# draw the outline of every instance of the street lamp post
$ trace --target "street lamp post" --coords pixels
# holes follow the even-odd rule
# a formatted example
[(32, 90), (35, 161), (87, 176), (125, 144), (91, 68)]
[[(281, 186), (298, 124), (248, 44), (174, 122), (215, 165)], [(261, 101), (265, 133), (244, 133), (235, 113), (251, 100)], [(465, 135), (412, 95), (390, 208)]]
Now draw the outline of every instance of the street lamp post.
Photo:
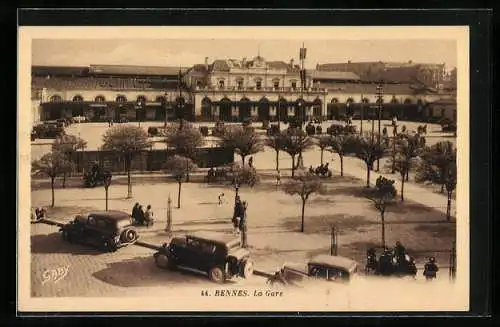
[(394, 116), (392, 123), (393, 129), (393, 140), (392, 145), (393, 149), (392, 150), (393, 154), (392, 167), (392, 174), (394, 174), (396, 169), (395, 165), (396, 149), (396, 142), (397, 130), (398, 124), (397, 126), (397, 121)]
[[(377, 87), (378, 111), (378, 144), (380, 147), (381, 138), (381, 134), (380, 136), (381, 130), (381, 122), (382, 108), (383, 94), (382, 83), (381, 81)], [(380, 167), (380, 160), (381, 159), (377, 158), (377, 171), (379, 171)]]
[(111, 173), (107, 173), (105, 176), (104, 180), (105, 196), (105, 210), (108, 211), (108, 191), (110, 184), (111, 186), (111, 181), (112, 177)]

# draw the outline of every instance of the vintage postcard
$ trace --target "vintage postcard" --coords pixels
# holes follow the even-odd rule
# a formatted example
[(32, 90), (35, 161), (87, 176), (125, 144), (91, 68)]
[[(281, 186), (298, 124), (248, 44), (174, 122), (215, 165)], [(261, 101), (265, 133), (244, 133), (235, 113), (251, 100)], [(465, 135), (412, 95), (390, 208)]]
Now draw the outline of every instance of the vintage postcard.
[(49, 312), (153, 311), (170, 312), (218, 311), (295, 312), (469, 311), (469, 32), (467, 27), (367, 27), (171, 27), (19, 27), (18, 158), (18, 307), (20, 311)]

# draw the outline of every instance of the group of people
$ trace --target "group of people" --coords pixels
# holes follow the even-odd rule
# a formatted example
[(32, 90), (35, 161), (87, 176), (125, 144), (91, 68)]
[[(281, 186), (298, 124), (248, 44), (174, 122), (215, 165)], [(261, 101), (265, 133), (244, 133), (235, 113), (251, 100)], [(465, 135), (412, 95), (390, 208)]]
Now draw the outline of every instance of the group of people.
[(315, 169), (314, 169), (312, 165), (309, 168), (309, 173), (314, 174), (318, 176), (320, 175), (323, 176), (327, 176), (329, 173), (329, 163), (327, 162), (326, 164), (322, 164)]
[(152, 205), (147, 205), (146, 209), (144, 212), (143, 206), (138, 203), (136, 203), (133, 208), (131, 216), (132, 216), (134, 224), (150, 226), (152, 226), (154, 222), (153, 216), (153, 212), (151, 206)]
[[(368, 249), (367, 254), (367, 267), (378, 270), (382, 275), (390, 275), (390, 273), (393, 269), (394, 265), (394, 260), (397, 267), (401, 267), (405, 266), (412, 267), (416, 274), (416, 268), (414, 259), (407, 255), (405, 247), (398, 240), (392, 250), (387, 247), (385, 247), (377, 263), (377, 261), (375, 248)], [(428, 261), (425, 265), (423, 275), (428, 280), (435, 279), (439, 269), (436, 264), (436, 261), (434, 257), (429, 257)]]

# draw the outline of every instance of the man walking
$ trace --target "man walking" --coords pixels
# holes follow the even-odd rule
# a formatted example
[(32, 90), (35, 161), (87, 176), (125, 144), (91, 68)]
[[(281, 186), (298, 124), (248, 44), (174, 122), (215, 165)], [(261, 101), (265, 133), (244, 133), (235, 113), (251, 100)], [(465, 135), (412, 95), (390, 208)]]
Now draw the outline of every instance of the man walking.
[(237, 196), (235, 202), (233, 218), (232, 220), (233, 224), (233, 233), (235, 234), (239, 234), (240, 219), (241, 220), (242, 219), (244, 212), (243, 204), (241, 203), (240, 198), (241, 197)]
[(218, 204), (220, 207), (223, 203), (224, 199), (224, 193), (220, 193), (222, 194), (219, 194), (218, 199)]
[(151, 205), (148, 205), (147, 208), (146, 212), (144, 214), (144, 219), (148, 227), (153, 225), (154, 222), (152, 208), (151, 210)]

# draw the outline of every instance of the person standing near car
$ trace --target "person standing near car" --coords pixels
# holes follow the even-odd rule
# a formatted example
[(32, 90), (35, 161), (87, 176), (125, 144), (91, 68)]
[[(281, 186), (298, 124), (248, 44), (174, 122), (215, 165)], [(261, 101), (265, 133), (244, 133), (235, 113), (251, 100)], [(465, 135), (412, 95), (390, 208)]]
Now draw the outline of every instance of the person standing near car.
[(139, 203), (135, 203), (135, 204), (132, 210), (131, 217), (132, 217), (134, 222), (137, 222), (139, 217), (138, 216)]
[(233, 233), (235, 234), (239, 234), (240, 219), (241, 220), (242, 219), (243, 211), (243, 206), (242, 204), (239, 196), (237, 196), (235, 200), (234, 210), (232, 222), (233, 222)]
[(145, 213), (143, 209), (142, 205), (139, 205), (137, 213), (137, 220), (140, 225), (144, 224), (145, 220)]
[(152, 213), (151, 205), (148, 205), (145, 213), (144, 214), (144, 219), (146, 223), (148, 226), (152, 225), (154, 221), (153, 218), (153, 211)]

